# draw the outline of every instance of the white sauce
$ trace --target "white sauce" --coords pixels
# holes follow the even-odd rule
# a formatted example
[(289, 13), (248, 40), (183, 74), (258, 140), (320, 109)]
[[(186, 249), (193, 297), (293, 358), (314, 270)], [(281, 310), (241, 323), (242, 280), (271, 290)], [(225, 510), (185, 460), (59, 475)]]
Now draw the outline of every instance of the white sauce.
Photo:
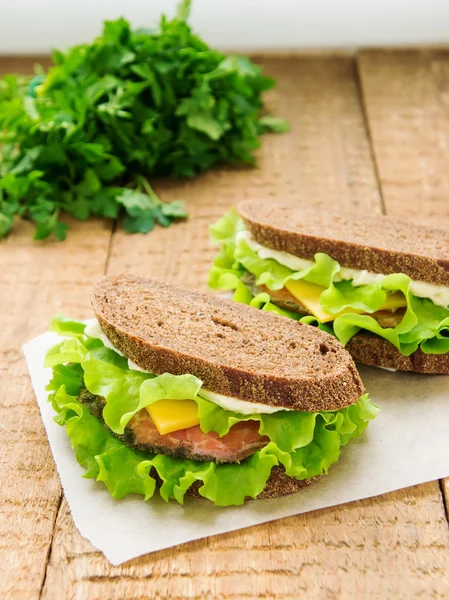
[(131, 370), (133, 370), (141, 372), (147, 373), (149, 372), (142, 368), (130, 359), (128, 359), (128, 368)]
[[(284, 410), (293, 410), (287, 408), (279, 407), (275, 407), (258, 403), (246, 402), (233, 397), (229, 397), (201, 388), (199, 396), (221, 407), (226, 410), (246, 415), (255, 414), (270, 414)], [(116, 348), (103, 331), (99, 323), (96, 319), (91, 319), (86, 322), (86, 327), (84, 333), (89, 337), (100, 339), (106, 347), (118, 353), (119, 355), (123, 356), (125, 355)], [(128, 360), (128, 369), (143, 372), (148, 372), (129, 359)]]
[[(258, 243), (249, 231), (242, 231), (237, 234), (237, 241), (242, 238), (249, 246), (262, 259), (272, 259), (279, 263), (295, 271), (299, 271), (311, 267), (315, 261), (300, 258), (289, 253), (268, 248)], [(429, 298), (436, 305), (447, 308), (449, 305), (449, 287), (445, 286), (437, 285), (425, 282), (412, 280), (410, 287), (411, 293), (418, 297)], [(334, 276), (334, 281), (351, 280), (354, 286), (367, 285), (384, 279), (385, 275), (372, 272), (365, 270), (360, 270), (344, 267), (340, 267), (340, 272)]]
[(226, 410), (246, 415), (255, 414), (272, 414), (284, 410), (293, 410), (282, 407), (275, 407), (257, 403), (243, 401), (233, 397), (229, 397), (201, 388), (198, 395), (203, 398), (217, 405)]
[(103, 342), (104, 346), (114, 351), (118, 354), (123, 357), (124, 355), (121, 351), (116, 348), (106, 335), (102, 329), (97, 319), (93, 318), (86, 321), (86, 327), (84, 331), (85, 335), (89, 337), (99, 339)]

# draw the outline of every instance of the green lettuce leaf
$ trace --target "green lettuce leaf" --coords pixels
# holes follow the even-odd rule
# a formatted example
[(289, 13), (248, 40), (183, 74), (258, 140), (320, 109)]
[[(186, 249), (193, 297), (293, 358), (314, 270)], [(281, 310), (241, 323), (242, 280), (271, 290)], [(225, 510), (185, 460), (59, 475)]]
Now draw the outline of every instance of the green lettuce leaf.
[[(316, 253), (312, 266), (296, 272), (270, 259), (262, 259), (248, 244), (245, 238), (237, 235), (245, 229), (244, 223), (233, 210), (211, 227), (212, 240), (221, 245), (221, 250), (210, 272), (209, 283), (211, 289), (234, 290), (234, 300), (318, 326), (334, 335), (345, 345), (361, 330), (371, 332), (389, 341), (407, 357), (419, 348), (426, 354), (443, 354), (449, 351), (449, 309), (435, 305), (430, 299), (416, 297), (410, 291), (411, 278), (404, 274), (394, 274), (386, 276), (371, 284), (354, 286), (351, 281), (341, 280), (339, 263), (323, 253)], [(302, 318), (295, 312), (275, 307), (268, 294), (260, 294), (254, 298), (240, 279), (246, 271), (254, 276), (257, 285), (264, 285), (273, 291), (282, 289), (289, 280), (305, 280), (325, 288), (320, 297), (320, 304), (325, 311), (331, 314), (337, 314), (346, 309), (360, 310), (367, 314), (347, 313), (337, 316), (333, 323), (323, 324), (315, 317), (308, 315)], [(397, 292), (403, 292), (407, 303), (405, 315), (397, 326), (390, 328), (382, 328), (370, 314), (379, 310), (385, 302), (388, 295)]]
[[(52, 324), (65, 335), (74, 335), (49, 350), (45, 364), (53, 368), (53, 376), (47, 388), (50, 392), (49, 398), (57, 415), (55, 419), (58, 424), (65, 427), (79, 462), (86, 470), (84, 476), (102, 481), (114, 498), (121, 498), (130, 493), (141, 494), (147, 501), (156, 491), (156, 481), (152, 475), (156, 471), (161, 484), (160, 495), (166, 501), (174, 499), (183, 504), (186, 492), (195, 482), (199, 482), (198, 494), (221, 506), (240, 505), (248, 498), (256, 498), (264, 488), (273, 467), (282, 464), (287, 474), (298, 479), (306, 479), (328, 472), (329, 467), (338, 460), (341, 448), (351, 439), (360, 435), (378, 412), (365, 395), (355, 404), (335, 412), (309, 413), (294, 411), (282, 411), (267, 415), (242, 415), (222, 408), (201, 397), (202, 381), (191, 375), (175, 376), (167, 373), (157, 377), (151, 374), (130, 370), (125, 359), (103, 345), (101, 341), (86, 336), (79, 323), (59, 317)], [(164, 398), (183, 400), (189, 398), (197, 401), (202, 432), (216, 431), (220, 436), (226, 435), (235, 423), (252, 420), (260, 422), (259, 432), (271, 440), (265, 447), (239, 463), (220, 465), (206, 461), (195, 461), (138, 451), (128, 447), (113, 434), (123, 434), (125, 426), (136, 412)], [(84, 384), (91, 393), (103, 396), (106, 400), (103, 417), (110, 430), (76, 399)]]
[(247, 270), (255, 276), (257, 285), (265, 285), (272, 290), (278, 290), (283, 288), (288, 280), (297, 280), (302, 279), (326, 288), (330, 286), (334, 277), (338, 272), (340, 268), (339, 264), (328, 256), (322, 253), (315, 254), (315, 263), (311, 266), (300, 271), (295, 272), (271, 259), (261, 259), (256, 252), (252, 250), (245, 239), (241, 238), (237, 240), (234, 254), (235, 260)]
[(96, 346), (90, 350), (78, 338), (71, 338), (66, 340), (49, 350), (44, 363), (46, 367), (61, 367), (68, 363), (80, 365), (83, 372), (84, 384), (90, 393), (105, 397), (106, 403), (103, 413), (104, 421), (114, 433), (123, 434), (126, 425), (138, 411), (161, 399), (194, 399), (201, 386), (202, 382), (192, 375), (175, 376), (167, 373), (157, 377), (151, 374), (129, 369), (127, 361), (112, 350), (104, 347), (100, 340), (94, 341), (101, 345), (102, 351)]
[(239, 422), (252, 420), (260, 422), (259, 433), (268, 437), (283, 451), (290, 453), (311, 443), (313, 439), (317, 423), (322, 421), (329, 430), (339, 430), (343, 446), (353, 437), (357, 437), (361, 435), (371, 419), (376, 416), (378, 409), (370, 403), (368, 395), (363, 395), (356, 404), (336, 411), (309, 413), (298, 411), (281, 411), (270, 414), (261, 414), (245, 415), (229, 411), (200, 397), (196, 398), (199, 408), (200, 425), (203, 432), (215, 431), (221, 437), (227, 434), (232, 426)]
[(209, 285), (214, 289), (220, 289), (225, 290), (234, 289), (245, 270), (239, 265), (234, 256), (236, 243), (236, 237), (239, 232), (245, 229), (243, 222), (233, 207), (229, 212), (222, 217), (218, 222), (210, 227), (211, 240), (220, 245), (221, 249), (214, 261), (214, 265), (209, 274)]
[(84, 334), (85, 327), (86, 327), (85, 323), (74, 320), (71, 319), (62, 314), (58, 313), (52, 319), (50, 323), (50, 331), (56, 332), (60, 336), (74, 337), (78, 337)]
[[(60, 425), (66, 427), (66, 432), (76, 453), (76, 459), (86, 469), (84, 477), (102, 481), (112, 496), (119, 499), (129, 494), (140, 494), (147, 500), (155, 494), (156, 482), (150, 473), (154, 468), (162, 484), (159, 491), (162, 498), (166, 501), (173, 499), (182, 504), (187, 491), (196, 481), (200, 482), (199, 494), (219, 506), (242, 505), (246, 498), (255, 498), (262, 492), (270, 475), (272, 467), (282, 463), (288, 475), (301, 480), (327, 473), (330, 466), (338, 460), (341, 447), (364, 430), (377, 411), (369, 402), (366, 396), (343, 412), (310, 414), (294, 437), (299, 448), (290, 453), (272, 441), (262, 449), (240, 463), (219, 465), (207, 461), (201, 462), (142, 452), (128, 447), (116, 437), (73, 396), (69, 395), (63, 385), (51, 398), (53, 407), (57, 413), (55, 420)], [(281, 437), (286, 424), (279, 421), (270, 425), (273, 437)], [(291, 437), (293, 428), (289, 424), (285, 435)]]

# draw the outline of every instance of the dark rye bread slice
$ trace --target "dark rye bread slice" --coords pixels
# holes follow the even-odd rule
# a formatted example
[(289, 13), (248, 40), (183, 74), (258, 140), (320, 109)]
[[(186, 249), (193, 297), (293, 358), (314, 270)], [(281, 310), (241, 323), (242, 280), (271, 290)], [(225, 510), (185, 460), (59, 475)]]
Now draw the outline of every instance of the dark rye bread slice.
[(243, 400), (306, 411), (336, 410), (353, 403), (363, 394), (364, 388), (351, 357), (335, 338), (315, 328), (215, 296), (191, 291), (131, 275), (107, 276), (96, 284), (91, 293), (91, 300), (96, 315), (104, 331), (113, 344), (128, 358), (144, 369), (156, 374), (167, 372), (177, 375), (189, 373), (199, 377), (208, 390)]
[(402, 222), (385, 216), (353, 215), (332, 210), (315, 208), (291, 203), (278, 203), (268, 200), (248, 200), (237, 204), (237, 210), (257, 242), (272, 249), (284, 251), (305, 259), (312, 259), (317, 252), (324, 252), (339, 262), (342, 266), (385, 274), (404, 273), (413, 279), (449, 287), (449, 230), (439, 229)]
[(430, 374), (449, 374), (449, 353), (445, 354), (424, 354), (420, 348), (409, 356), (403, 356), (396, 347), (386, 340), (373, 334), (365, 333), (359, 333), (350, 340), (346, 347), (356, 362), (371, 366), (376, 366), (405, 371)]

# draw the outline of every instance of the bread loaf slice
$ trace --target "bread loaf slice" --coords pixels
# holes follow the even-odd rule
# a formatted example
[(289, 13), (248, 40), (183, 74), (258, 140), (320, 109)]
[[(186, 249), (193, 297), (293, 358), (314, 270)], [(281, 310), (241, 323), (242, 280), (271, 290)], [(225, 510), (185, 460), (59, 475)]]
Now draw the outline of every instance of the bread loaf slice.
[(339, 262), (342, 266), (384, 274), (405, 273), (415, 280), (449, 286), (449, 230), (433, 228), (403, 222), (384, 216), (362, 216), (290, 203), (278, 203), (268, 200), (249, 200), (239, 203), (236, 209), (257, 242), (269, 248), (287, 252), (302, 258), (312, 260), (316, 252), (324, 252)]
[(359, 333), (350, 340), (346, 347), (356, 362), (371, 366), (375, 366), (405, 371), (430, 374), (449, 374), (449, 353), (445, 354), (426, 354), (419, 349), (409, 356), (403, 356), (396, 347), (386, 340), (370, 333)]
[(128, 358), (144, 369), (156, 374), (167, 372), (177, 375), (189, 373), (199, 377), (208, 390), (243, 400), (306, 411), (336, 410), (355, 402), (365, 392), (351, 356), (335, 338), (313, 327), (214, 296), (174, 287), (170, 285), (130, 275), (106, 276), (96, 284), (90, 296), (94, 311), (104, 331), (113, 344)]

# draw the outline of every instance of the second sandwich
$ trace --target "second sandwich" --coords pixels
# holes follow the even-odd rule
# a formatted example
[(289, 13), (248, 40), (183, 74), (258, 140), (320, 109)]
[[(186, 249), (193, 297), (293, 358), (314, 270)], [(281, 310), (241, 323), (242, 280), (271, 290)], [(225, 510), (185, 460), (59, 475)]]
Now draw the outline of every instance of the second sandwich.
[(449, 233), (444, 230), (403, 223), (388, 217), (356, 216), (326, 209), (311, 208), (289, 203), (274, 203), (270, 201), (244, 201), (211, 227), (213, 239), (222, 246), (210, 274), (209, 284), (213, 289), (235, 290), (234, 300), (276, 312), (319, 327), (337, 337), (358, 362), (393, 369), (430, 373), (449, 374)]

